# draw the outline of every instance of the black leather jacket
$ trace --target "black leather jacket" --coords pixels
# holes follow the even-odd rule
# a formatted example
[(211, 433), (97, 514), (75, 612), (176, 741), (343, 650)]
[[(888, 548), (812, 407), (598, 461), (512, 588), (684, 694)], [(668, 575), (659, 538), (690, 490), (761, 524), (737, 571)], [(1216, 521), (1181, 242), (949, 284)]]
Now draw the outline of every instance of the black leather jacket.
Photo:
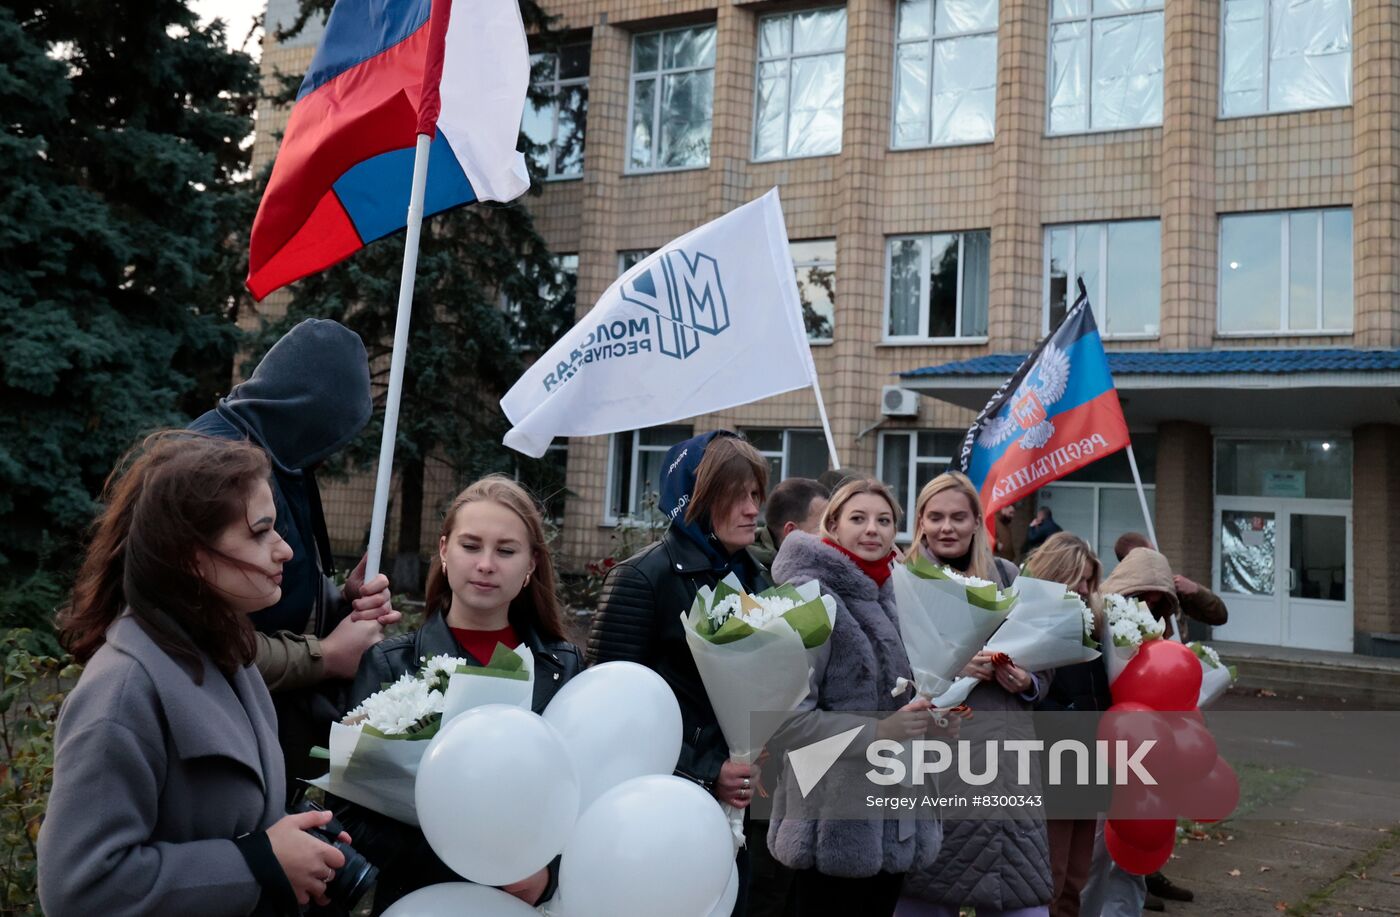
[[(354, 847), (381, 870), (374, 896), (374, 914), (380, 914), (402, 896), (431, 884), (464, 881), (435, 855), (420, 829), (342, 800), (334, 800), (334, 812), (352, 838)], [(433, 614), (419, 630), (383, 641), (364, 654), (350, 693), (351, 709), (405, 672), (418, 669), (423, 657), (445, 654), (477, 662), (457, 642), (442, 615)], [(579, 672), (583, 664), (578, 648), (564, 641), (545, 642), (531, 629), (519, 635), (535, 656), (535, 675), (532, 710), (542, 712), (563, 684)], [(541, 901), (551, 897), (557, 884), (557, 859), (550, 867), (550, 882)]]
[[(605, 582), (588, 640), (586, 659), (589, 664), (617, 660), (638, 662), (652, 668), (666, 680), (680, 704), (683, 726), (683, 743), (675, 773), (711, 788), (730, 754), (684, 636), (680, 615), (688, 611), (701, 586), (715, 586), (723, 577), (700, 548), (675, 530), (669, 530), (662, 540), (614, 567)], [(760, 591), (772, 585), (764, 568), (750, 556), (753, 573), (752, 591)]]

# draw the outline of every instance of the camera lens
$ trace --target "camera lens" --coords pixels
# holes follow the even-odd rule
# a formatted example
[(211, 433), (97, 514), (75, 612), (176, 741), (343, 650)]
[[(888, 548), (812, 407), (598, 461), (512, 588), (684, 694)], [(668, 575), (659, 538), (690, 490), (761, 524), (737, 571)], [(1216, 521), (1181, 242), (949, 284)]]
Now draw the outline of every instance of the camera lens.
[(377, 881), (378, 869), (352, 847), (337, 840), (333, 844), (345, 857), (345, 863), (335, 874), (333, 878), (328, 884), (326, 894), (332, 901), (343, 904), (347, 910), (353, 910), (359, 900)]

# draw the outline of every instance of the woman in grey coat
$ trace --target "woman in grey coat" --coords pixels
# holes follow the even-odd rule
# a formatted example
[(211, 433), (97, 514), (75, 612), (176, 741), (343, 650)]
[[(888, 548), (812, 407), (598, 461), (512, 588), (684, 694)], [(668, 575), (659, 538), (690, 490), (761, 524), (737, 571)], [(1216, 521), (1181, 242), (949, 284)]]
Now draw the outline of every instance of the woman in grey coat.
[[(944, 843), (938, 859), (931, 868), (908, 875), (896, 917), (957, 917), (961, 906), (975, 906), (978, 917), (1047, 917), (1052, 884), (1047, 833), (1040, 810), (998, 813), (1005, 817), (974, 820), (946, 820)], [(950, 471), (931, 480), (919, 494), (914, 543), (910, 550), (959, 572), (1009, 586), (1017, 574), (1015, 566), (991, 555), (978, 494), (966, 476)], [(981, 680), (965, 701), (974, 715), (963, 727), (959, 738), (968, 740), (971, 748), (981, 749), (985, 740), (1035, 739), (1030, 717), (1035, 701), (1044, 695), (1054, 672), (1029, 672), (1013, 664), (996, 665), (986, 651), (977, 654), (964, 672)], [(1039, 795), (1038, 763), (1032, 766), (1033, 786), (1020, 787), (1005, 778), (1016, 769), (1016, 755), (1003, 753), (998, 760), (999, 782), (980, 791), (1011, 795)], [(972, 773), (982, 772), (985, 763), (974, 754)]]
[[(797, 584), (815, 580), (836, 600), (837, 610), (832, 636), (815, 656), (808, 697), (773, 744), (793, 749), (859, 726), (863, 733), (848, 746), (859, 758), (841, 762), (822, 779), (828, 801), (851, 803), (874, 788), (864, 777), (866, 747), (877, 738), (902, 740), (925, 735), (933, 725), (926, 700), (895, 700), (890, 689), (911, 670), (897, 626), (890, 572), (898, 514), (897, 503), (884, 484), (871, 478), (846, 482), (832, 497), (823, 518), (822, 539), (794, 531), (785, 539), (772, 567), (775, 580)], [(795, 880), (798, 915), (841, 913), (890, 915), (907, 871), (932, 862), (940, 843), (939, 824), (935, 818), (885, 817), (883, 810), (865, 818), (830, 817), (821, 797), (805, 799), (789, 763), (776, 790), (767, 843), (775, 859), (798, 872)], [(868, 716), (875, 711), (887, 714), (878, 721)]]
[(268, 459), (254, 446), (183, 433), (152, 438), (123, 476), (110, 485), (71, 599), (59, 622), (64, 644), (86, 668), (61, 710), (56, 729), (53, 787), (38, 841), (39, 897), (48, 917), (76, 915), (202, 915), (291, 914), (312, 899), (324, 903), (326, 883), (345, 862), (340, 852), (305, 831), (325, 824), (331, 813), (285, 814), (283, 767), (271, 697), (253, 664), (256, 645), (249, 614), (278, 601), (282, 568), (292, 551), (276, 532)]

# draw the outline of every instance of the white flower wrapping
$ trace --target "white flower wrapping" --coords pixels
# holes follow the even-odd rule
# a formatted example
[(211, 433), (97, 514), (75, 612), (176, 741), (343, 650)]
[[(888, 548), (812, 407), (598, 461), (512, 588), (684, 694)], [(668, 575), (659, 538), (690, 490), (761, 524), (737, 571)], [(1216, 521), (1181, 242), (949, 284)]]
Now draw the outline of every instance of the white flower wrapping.
[[(912, 671), (912, 683), (918, 695), (931, 701), (949, 692), (969, 661), (1007, 619), (1007, 612), (982, 608), (969, 599), (967, 576), (954, 579), (950, 571), (934, 579), (917, 575), (906, 563), (896, 563), (892, 575), (900, 633)], [(908, 681), (901, 679), (891, 688), (902, 694)]]
[(499, 678), (478, 673), (483, 670), (461, 658), (441, 655), (425, 659), (417, 672), (409, 672), (366, 699), (330, 729), (328, 756), (330, 765), (328, 773), (307, 783), (407, 824), (418, 825), (414, 789), (419, 763), (431, 737), (456, 714), (487, 703), (509, 703), (529, 709), (533, 690), (533, 654), (523, 648), (515, 651), (528, 675), (527, 680)]
[[(1003, 623), (985, 644), (986, 651), (1005, 653), (1018, 666), (1031, 673), (1092, 660), (1099, 656), (1099, 651), (1084, 644), (1085, 614), (1092, 628), (1092, 615), (1078, 596), (1066, 593), (1063, 584), (1022, 576), (1014, 581), (1009, 591), (1016, 595), (1016, 600)], [(969, 677), (959, 677), (949, 690), (931, 700), (935, 707), (946, 708), (962, 704), (979, 680)]]
[(1234, 682), (1237, 676), (1235, 669), (1224, 665), (1217, 652), (1211, 647), (1198, 641), (1193, 641), (1187, 645), (1202, 663), (1202, 684), (1197, 704), (1198, 708), (1204, 708), (1212, 704), (1222, 696)]
[[(730, 594), (716, 601), (712, 589), (702, 586), (688, 612), (681, 615), (686, 639), (733, 761), (753, 763), (772, 734), (755, 734), (753, 712), (792, 710), (807, 696), (811, 666), (804, 638), (783, 614), (818, 601), (825, 614), (826, 635), (835, 624), (836, 607), (833, 598), (822, 594), (820, 583), (813, 581), (801, 585), (776, 587), (765, 595)], [(719, 629), (730, 623), (734, 617), (751, 627), (753, 632), (715, 642)], [(725, 807), (738, 847), (744, 840), (742, 812)], [(739, 594), (742, 586), (731, 573), (723, 582)], [(786, 597), (773, 594), (778, 588), (789, 593)]]
[(1107, 632), (1104, 636), (1103, 645), (1106, 667), (1111, 685), (1120, 675), (1145, 641), (1163, 638), (1166, 622), (1155, 619), (1145, 603), (1138, 599), (1110, 593), (1103, 596)]

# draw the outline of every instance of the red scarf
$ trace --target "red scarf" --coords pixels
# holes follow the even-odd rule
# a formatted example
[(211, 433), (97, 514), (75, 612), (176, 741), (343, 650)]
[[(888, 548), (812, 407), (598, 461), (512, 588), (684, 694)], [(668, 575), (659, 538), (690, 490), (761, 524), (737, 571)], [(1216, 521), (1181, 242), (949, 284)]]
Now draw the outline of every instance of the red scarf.
[(824, 543), (834, 548), (849, 558), (868, 576), (873, 580), (878, 587), (882, 587), (891, 575), (891, 563), (897, 556), (898, 552), (893, 549), (882, 559), (875, 561), (870, 561), (862, 558), (829, 538), (823, 538)]

